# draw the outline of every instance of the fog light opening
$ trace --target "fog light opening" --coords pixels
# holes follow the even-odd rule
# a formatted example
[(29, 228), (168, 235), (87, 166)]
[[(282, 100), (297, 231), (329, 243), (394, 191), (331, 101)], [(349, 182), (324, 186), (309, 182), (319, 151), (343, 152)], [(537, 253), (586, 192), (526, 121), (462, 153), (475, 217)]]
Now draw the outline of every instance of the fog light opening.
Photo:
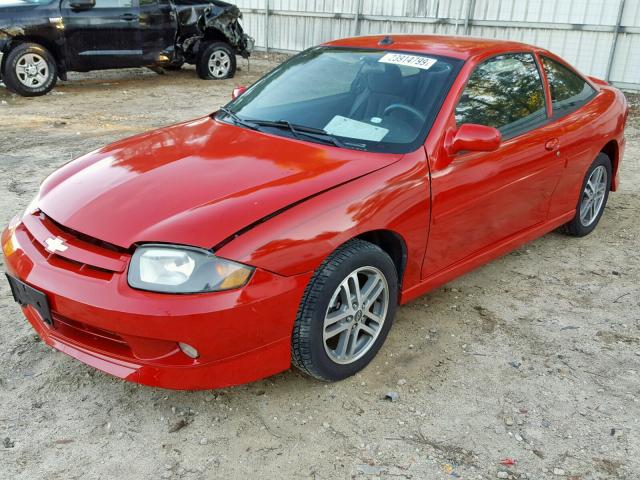
[(188, 344), (180, 342), (178, 342), (178, 345), (180, 349), (184, 354), (193, 359), (197, 359), (199, 357), (199, 353), (196, 348)]

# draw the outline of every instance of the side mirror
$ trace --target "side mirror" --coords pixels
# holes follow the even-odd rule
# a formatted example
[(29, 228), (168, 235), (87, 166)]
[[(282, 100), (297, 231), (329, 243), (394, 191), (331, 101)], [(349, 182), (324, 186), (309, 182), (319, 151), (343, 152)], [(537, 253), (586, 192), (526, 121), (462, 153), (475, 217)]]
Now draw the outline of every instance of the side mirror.
[(96, 0), (71, 0), (69, 5), (71, 9), (75, 11), (79, 11), (88, 10), (96, 6)]
[(501, 133), (495, 128), (487, 126), (474, 124), (463, 124), (456, 130), (452, 130), (447, 133), (445, 141), (445, 147), (450, 155), (454, 155), (462, 151), (479, 152), (487, 152), (494, 151), (500, 146), (501, 140)]
[(247, 89), (247, 87), (243, 86), (238, 86), (233, 89), (232, 95), (232, 99), (234, 100), (243, 94)]

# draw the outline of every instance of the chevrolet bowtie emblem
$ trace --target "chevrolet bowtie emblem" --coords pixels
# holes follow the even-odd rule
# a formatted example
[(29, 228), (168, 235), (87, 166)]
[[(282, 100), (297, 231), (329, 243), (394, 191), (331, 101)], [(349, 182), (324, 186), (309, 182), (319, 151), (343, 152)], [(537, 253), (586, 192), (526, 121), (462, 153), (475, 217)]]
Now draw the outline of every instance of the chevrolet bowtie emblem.
[(55, 238), (49, 238), (45, 240), (46, 250), (52, 253), (63, 252), (67, 250), (69, 246), (65, 245), (63, 238), (57, 237)]

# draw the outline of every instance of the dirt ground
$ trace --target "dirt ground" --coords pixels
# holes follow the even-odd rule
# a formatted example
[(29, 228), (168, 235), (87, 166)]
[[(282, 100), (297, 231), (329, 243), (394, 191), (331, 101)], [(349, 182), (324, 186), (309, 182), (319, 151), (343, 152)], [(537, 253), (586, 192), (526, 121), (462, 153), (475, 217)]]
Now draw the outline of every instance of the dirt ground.
[[(403, 307), (383, 349), (371, 365), (359, 375), (337, 384), (321, 384), (293, 370), (249, 385), (215, 391), (175, 392), (134, 385), (101, 373), (43, 345), (13, 302), (6, 281), (0, 283), (0, 479), (90, 479), (337, 478), (498, 479), (640, 479), (640, 167), (640, 99), (630, 96), (635, 108), (627, 131), (628, 147), (622, 166), (622, 189), (611, 196), (604, 217), (594, 234), (581, 240), (550, 234)], [(199, 81), (192, 69), (160, 76), (142, 69), (74, 75), (44, 98), (26, 99), (12, 95), (0, 86), (0, 224), (4, 224), (30, 201), (44, 177), (64, 163), (99, 146), (131, 134), (207, 114), (226, 102), (234, 85), (249, 84), (278, 61), (262, 57), (242, 65), (236, 79), (219, 82)], [(383, 400), (386, 392), (398, 392), (397, 402)], [(517, 461), (512, 467), (499, 464), (508, 457)]]

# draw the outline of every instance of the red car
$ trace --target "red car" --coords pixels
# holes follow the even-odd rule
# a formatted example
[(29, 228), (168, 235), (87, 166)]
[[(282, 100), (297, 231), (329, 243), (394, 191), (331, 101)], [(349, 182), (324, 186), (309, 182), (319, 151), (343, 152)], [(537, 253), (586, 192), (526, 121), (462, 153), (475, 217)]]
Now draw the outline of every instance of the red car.
[(519, 43), (463, 38), (394, 35), (343, 39), (304, 51), (276, 68), (213, 115), (133, 137), (98, 150), (65, 165), (44, 182), (35, 201), (2, 233), (2, 246), (12, 292), (30, 322), (47, 344), (103, 371), (134, 382), (175, 389), (215, 388), (251, 381), (288, 369), (292, 363), (307, 374), (326, 381), (344, 379), (365, 367), (382, 347), (397, 307), (486, 262), (560, 226), (570, 236), (586, 236), (597, 226), (610, 192), (618, 188), (618, 172), (625, 145), (624, 128), (629, 111), (623, 94), (600, 80), (583, 76), (551, 52)]

